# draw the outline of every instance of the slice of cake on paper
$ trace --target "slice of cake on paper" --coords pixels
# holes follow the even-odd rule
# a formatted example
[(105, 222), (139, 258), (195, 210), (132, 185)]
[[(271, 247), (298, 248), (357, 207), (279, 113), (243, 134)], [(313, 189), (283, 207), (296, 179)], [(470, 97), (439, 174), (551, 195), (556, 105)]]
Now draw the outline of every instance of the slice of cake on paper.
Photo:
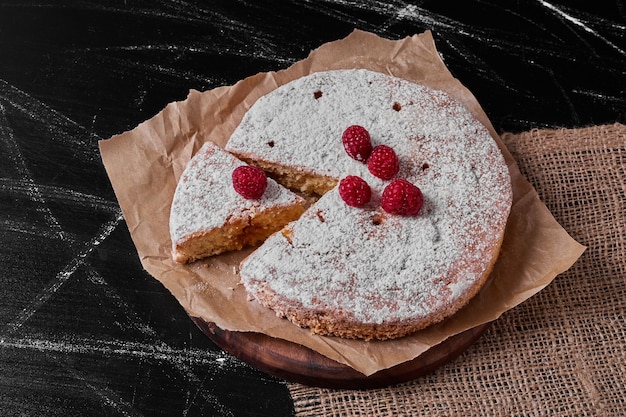
[(260, 198), (246, 198), (239, 194), (233, 186), (232, 172), (237, 168), (248, 165), (211, 142), (207, 142), (189, 162), (180, 179), (175, 192), (170, 213), (170, 233), (172, 241), (172, 254), (175, 261), (185, 263), (228, 251), (237, 250), (262, 242), (269, 236), (300, 216), (305, 209), (305, 200), (277, 183), (271, 179), (267, 179), (267, 187)]

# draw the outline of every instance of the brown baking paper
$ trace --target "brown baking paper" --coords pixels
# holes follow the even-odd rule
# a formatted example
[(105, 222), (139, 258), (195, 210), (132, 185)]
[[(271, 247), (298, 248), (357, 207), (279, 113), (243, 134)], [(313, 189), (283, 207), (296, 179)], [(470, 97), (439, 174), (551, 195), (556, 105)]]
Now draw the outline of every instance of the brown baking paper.
[[(191, 90), (186, 100), (168, 104), (161, 112), (132, 130), (100, 142), (102, 158), (144, 268), (170, 291), (188, 313), (227, 330), (259, 332), (301, 344), (367, 375), (412, 359), (451, 336), (481, 324), (492, 321), (544, 288), (560, 273), (568, 269), (584, 251), (584, 247), (575, 242), (557, 222), (541, 201), (533, 188), (521, 175), (513, 159), (501, 141), (475, 98), (447, 69), (439, 56), (430, 31), (394, 42), (366, 32), (354, 31), (344, 39), (326, 44), (315, 50), (306, 58), (281, 71), (257, 74), (235, 84), (203, 92)], [(278, 86), (312, 72), (346, 68), (365, 68), (394, 75), (447, 92), (465, 104), (489, 130), (502, 149), (510, 169), (514, 191), (514, 201), (499, 260), (488, 282), (480, 293), (461, 311), (445, 321), (407, 337), (391, 341), (363, 341), (313, 335), (283, 319), (277, 318), (273, 312), (248, 299), (235, 268), (252, 249), (217, 256), (187, 266), (179, 265), (172, 260), (168, 221), (171, 202), (178, 179), (190, 158), (207, 140), (224, 145), (244, 114), (257, 99)]]

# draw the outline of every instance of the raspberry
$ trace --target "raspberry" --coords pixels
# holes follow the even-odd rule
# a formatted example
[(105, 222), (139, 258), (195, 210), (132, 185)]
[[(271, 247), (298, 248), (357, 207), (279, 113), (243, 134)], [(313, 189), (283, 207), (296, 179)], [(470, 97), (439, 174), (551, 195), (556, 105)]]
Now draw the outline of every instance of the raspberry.
[(377, 145), (372, 151), (367, 163), (369, 171), (375, 176), (384, 180), (390, 179), (397, 174), (399, 167), (399, 161), (395, 152), (391, 147), (384, 145)]
[(342, 133), (342, 142), (345, 150), (349, 156), (358, 161), (365, 162), (368, 158), (372, 150), (371, 139), (367, 130), (361, 126), (357, 125), (351, 125)]
[(232, 181), (235, 191), (246, 199), (259, 199), (264, 193), (267, 187), (267, 178), (265, 172), (259, 168), (254, 166), (243, 165), (236, 168), (232, 173)]
[(370, 187), (365, 180), (357, 176), (353, 176), (349, 175), (342, 179), (339, 184), (338, 190), (341, 197), (347, 205), (354, 207), (359, 207), (369, 203), (371, 196), (371, 191)]
[(418, 187), (406, 180), (400, 178), (394, 180), (385, 187), (382, 194), (381, 201), (381, 205), (384, 210), (390, 214), (407, 215), (414, 215), (418, 213), (423, 204), (423, 195), (421, 191)]

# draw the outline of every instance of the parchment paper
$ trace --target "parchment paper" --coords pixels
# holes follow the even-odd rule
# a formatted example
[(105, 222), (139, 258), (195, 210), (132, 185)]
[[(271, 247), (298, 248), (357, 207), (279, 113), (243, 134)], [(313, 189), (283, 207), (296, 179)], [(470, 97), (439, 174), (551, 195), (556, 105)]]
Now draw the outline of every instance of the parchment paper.
[[(576, 261), (585, 248), (572, 239), (553, 217), (530, 184), (522, 177), (515, 163), (475, 98), (447, 69), (439, 56), (430, 31), (395, 41), (387, 40), (366, 32), (354, 31), (344, 39), (322, 45), (303, 60), (282, 71), (256, 74), (235, 84), (203, 92), (191, 90), (186, 100), (168, 104), (161, 112), (132, 130), (100, 142), (101, 155), (141, 261), (145, 269), (168, 289), (190, 315), (212, 322), (226, 330), (260, 332), (307, 346), (332, 359), (350, 366), (366, 375), (411, 360), (454, 334), (493, 320), (541, 290)], [(308, 329), (301, 329), (247, 298), (236, 271), (236, 266), (252, 249), (220, 255), (185, 267), (171, 260), (171, 243), (169, 235), (169, 209), (177, 181), (190, 157), (208, 140), (223, 146), (249, 107), (261, 96), (287, 82), (313, 72), (346, 68), (364, 68), (391, 74), (447, 92), (465, 104), (490, 131), (505, 155), (513, 181), (514, 201), (499, 259), (489, 280), (483, 289), (464, 309), (445, 321), (407, 337), (391, 341), (363, 341), (311, 335)]]

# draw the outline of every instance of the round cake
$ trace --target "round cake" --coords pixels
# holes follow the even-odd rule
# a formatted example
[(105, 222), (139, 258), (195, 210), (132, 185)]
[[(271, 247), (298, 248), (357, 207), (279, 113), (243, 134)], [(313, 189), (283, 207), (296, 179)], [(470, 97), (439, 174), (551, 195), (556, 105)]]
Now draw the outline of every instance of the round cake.
[[(486, 128), (462, 105), (447, 94), (391, 76), (366, 70), (338, 70), (314, 73), (281, 86), (256, 101), (232, 135), (225, 149), (250, 163), (260, 166), (280, 182), (299, 191), (323, 195), (301, 217), (270, 237), (240, 264), (240, 277), (248, 293), (262, 304), (298, 325), (308, 327), (317, 334), (366, 339), (385, 339), (401, 337), (449, 317), (465, 305), (484, 285), (497, 259), (511, 205), (512, 193), (508, 169), (501, 152)], [(391, 179), (382, 179), (370, 172), (368, 162), (350, 157), (342, 142), (342, 132), (351, 125), (364, 126), (371, 138), (372, 146), (385, 145), (397, 154), (399, 169)], [(424, 204), (416, 215), (390, 214), (381, 207), (381, 197), (385, 188), (397, 177), (406, 180), (421, 189)], [(358, 176), (371, 187), (371, 199), (361, 207), (348, 206), (335, 185), (347, 176)]]

